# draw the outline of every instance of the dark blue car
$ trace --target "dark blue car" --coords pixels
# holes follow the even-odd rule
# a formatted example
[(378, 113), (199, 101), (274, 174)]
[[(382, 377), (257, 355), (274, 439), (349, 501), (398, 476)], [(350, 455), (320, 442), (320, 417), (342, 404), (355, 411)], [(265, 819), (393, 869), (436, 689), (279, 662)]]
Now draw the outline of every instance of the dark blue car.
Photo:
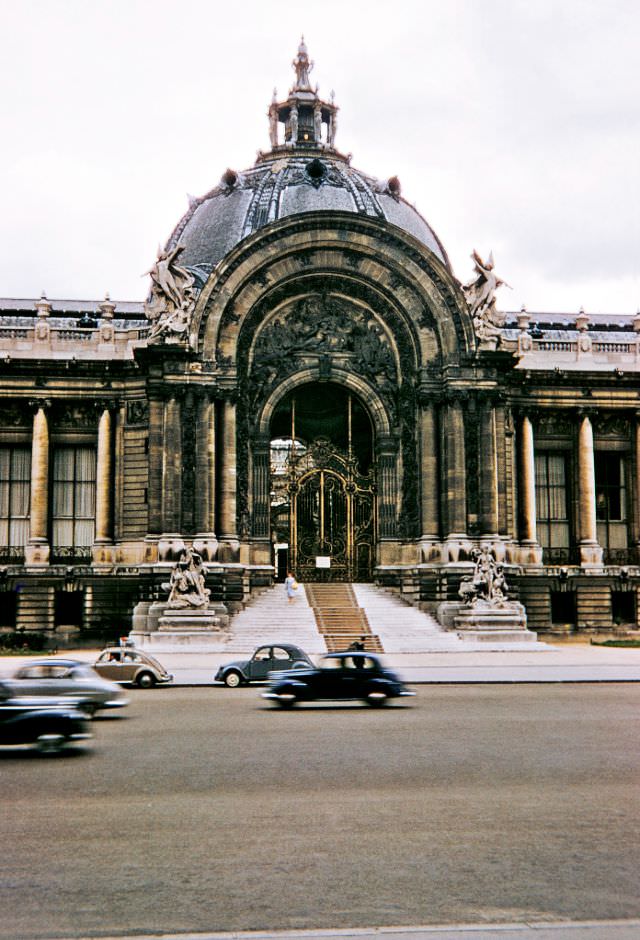
[(349, 651), (329, 654), (323, 657), (319, 666), (271, 673), (268, 691), (262, 695), (283, 707), (291, 707), (300, 702), (331, 700), (361, 700), (374, 707), (384, 706), (389, 699), (410, 696), (416, 694), (407, 689), (393, 671), (385, 667), (377, 657), (369, 653)]
[(238, 660), (221, 665), (215, 674), (214, 681), (221, 682), (232, 688), (252, 682), (265, 682), (271, 671), (312, 667), (313, 663), (307, 654), (297, 646), (285, 643), (279, 644), (267, 644), (257, 648), (249, 660)]
[(89, 732), (85, 713), (81, 711), (76, 703), (64, 702), (56, 698), (31, 697), (18, 695), (9, 683), (0, 682), (0, 745), (6, 746), (25, 745), (35, 745), (41, 752), (59, 752), (71, 744), (92, 737)]

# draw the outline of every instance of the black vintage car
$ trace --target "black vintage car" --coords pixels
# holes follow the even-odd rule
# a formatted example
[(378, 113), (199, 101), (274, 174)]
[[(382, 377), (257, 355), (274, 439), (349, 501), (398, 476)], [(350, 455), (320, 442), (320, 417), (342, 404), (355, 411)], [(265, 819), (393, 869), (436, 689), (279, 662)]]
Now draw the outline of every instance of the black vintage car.
[(265, 681), (271, 671), (312, 667), (313, 663), (307, 654), (298, 647), (290, 644), (271, 644), (258, 647), (249, 660), (237, 660), (220, 666), (213, 680), (223, 682), (230, 687), (236, 687), (242, 684), (258, 681)]
[(323, 657), (318, 667), (273, 673), (270, 677), (269, 691), (262, 695), (284, 707), (291, 707), (298, 702), (329, 700), (361, 700), (372, 706), (382, 706), (391, 698), (410, 696), (416, 694), (407, 689), (393, 671), (385, 667), (377, 657), (370, 653), (348, 652), (330, 654)]
[(92, 737), (88, 730), (86, 715), (75, 703), (61, 701), (60, 699), (17, 695), (9, 683), (0, 682), (0, 746), (34, 745), (42, 752), (59, 752), (71, 744)]

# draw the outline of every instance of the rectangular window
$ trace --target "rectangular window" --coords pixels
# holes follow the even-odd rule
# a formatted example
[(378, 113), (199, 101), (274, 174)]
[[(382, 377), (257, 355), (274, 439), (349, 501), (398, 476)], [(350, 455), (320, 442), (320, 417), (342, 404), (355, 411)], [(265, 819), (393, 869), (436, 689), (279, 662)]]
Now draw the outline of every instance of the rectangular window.
[(570, 531), (568, 509), (569, 502), (567, 491), (567, 461), (565, 453), (551, 452), (538, 452), (535, 457), (536, 511), (538, 540), (544, 549), (553, 550), (568, 550), (570, 545)]
[(0, 594), (0, 627), (7, 628), (11, 630), (15, 630), (17, 621), (17, 591), (2, 591)]
[(67, 626), (81, 627), (83, 622), (84, 596), (84, 591), (69, 591), (57, 590), (54, 596), (54, 627)]
[(575, 626), (577, 621), (577, 616), (576, 593), (573, 591), (550, 591), (551, 619), (552, 623), (566, 625)]
[(53, 454), (52, 487), (52, 554), (60, 558), (69, 557), (90, 558), (90, 550), (94, 539), (95, 517), (96, 461), (95, 448), (88, 446), (66, 446), (55, 448)]
[[(626, 498), (626, 480), (624, 456), (616, 452), (604, 451), (596, 451), (594, 457), (595, 467), (597, 534), (599, 543), (605, 551), (605, 560), (611, 563), (619, 562), (623, 563), (626, 559), (625, 552), (628, 544)], [(615, 553), (621, 553), (618, 558)]]
[(636, 596), (635, 591), (621, 591), (611, 590), (612, 622), (617, 625), (636, 625)]
[(29, 535), (30, 485), (31, 473), (31, 451), (29, 447), (17, 446), (2, 446), (0, 450), (0, 551), (8, 560), (22, 558)]

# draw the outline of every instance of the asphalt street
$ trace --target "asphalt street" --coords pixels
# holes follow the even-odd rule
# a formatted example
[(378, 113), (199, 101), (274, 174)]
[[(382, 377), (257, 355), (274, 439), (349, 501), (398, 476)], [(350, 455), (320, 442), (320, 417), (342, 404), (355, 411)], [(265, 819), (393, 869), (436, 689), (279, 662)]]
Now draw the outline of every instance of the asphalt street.
[(0, 939), (17, 940), (234, 931), (332, 930), (467, 924), (496, 925), (639, 919), (640, 913), (639, 688), (635, 683), (591, 685), (531, 685), (419, 686), (416, 698), (376, 711), (357, 704), (310, 706), (285, 713), (265, 703), (256, 688), (165, 688), (132, 692), (132, 703), (124, 714), (94, 721), (95, 738), (87, 752), (62, 759), (5, 751), (0, 756), (3, 789)]

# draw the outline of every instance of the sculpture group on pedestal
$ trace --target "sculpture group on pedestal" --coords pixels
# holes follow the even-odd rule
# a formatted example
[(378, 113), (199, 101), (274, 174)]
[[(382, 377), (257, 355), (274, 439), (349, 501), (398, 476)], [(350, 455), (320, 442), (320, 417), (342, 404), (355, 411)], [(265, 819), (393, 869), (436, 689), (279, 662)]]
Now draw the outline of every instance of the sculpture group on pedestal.
[(201, 556), (189, 548), (185, 547), (172, 571), (170, 581), (162, 586), (170, 592), (166, 607), (170, 609), (193, 608), (204, 608), (208, 607), (210, 592), (205, 587), (205, 571)]
[(464, 605), (475, 607), (479, 605), (490, 607), (503, 608), (508, 598), (508, 589), (503, 566), (497, 562), (494, 554), (487, 546), (480, 549), (475, 549), (472, 556), (475, 562), (473, 575), (462, 578), (458, 593)]

